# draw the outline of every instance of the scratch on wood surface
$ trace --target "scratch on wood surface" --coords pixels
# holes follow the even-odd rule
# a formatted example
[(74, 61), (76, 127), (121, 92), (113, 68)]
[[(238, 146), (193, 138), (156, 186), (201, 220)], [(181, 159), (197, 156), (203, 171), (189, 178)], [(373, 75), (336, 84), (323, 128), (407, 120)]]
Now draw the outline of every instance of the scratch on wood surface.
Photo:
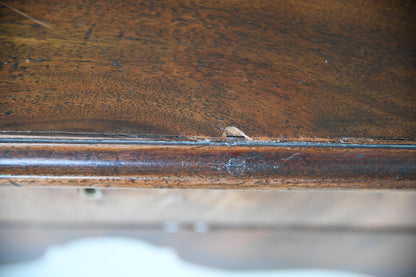
[(242, 131), (236, 127), (232, 126), (229, 126), (225, 128), (222, 135), (224, 137), (232, 137), (243, 138), (246, 140), (253, 140)]
[(274, 169), (278, 169), (279, 167), (295, 157), (300, 154), (302, 153), (299, 152), (297, 153), (296, 153), (286, 158), (281, 159), (282, 162), (278, 164), (273, 166)]
[(49, 29), (53, 29), (52, 27), (38, 20), (37, 20), (30, 16), (24, 13), (19, 10), (14, 8), (7, 4), (2, 1), (0, 1), (0, 5), (1, 4), (17, 13), (43, 26)]
[(300, 152), (296, 153), (292, 155), (287, 158), (282, 159), (282, 161), (286, 162), (290, 160), (301, 153), (298, 153)]

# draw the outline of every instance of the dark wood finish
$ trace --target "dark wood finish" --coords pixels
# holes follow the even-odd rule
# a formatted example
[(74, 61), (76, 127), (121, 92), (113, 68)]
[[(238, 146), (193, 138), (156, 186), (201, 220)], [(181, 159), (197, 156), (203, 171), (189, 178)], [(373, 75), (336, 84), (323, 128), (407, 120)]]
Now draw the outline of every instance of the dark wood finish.
[[(112, 1), (77, 0), (65, 1), (7, 1), (0, 4), (0, 263), (36, 258), (49, 246), (86, 236), (115, 235), (129, 237), (174, 248), (181, 257), (194, 263), (233, 270), (315, 268), (346, 270), (381, 276), (415, 276), (416, 192), (416, 6), (411, 0), (277, 1)], [(201, 188), (205, 190), (180, 190), (176, 188)]]
[[(88, 235), (113, 235), (134, 237), (160, 245), (172, 246), (187, 260), (206, 265), (230, 269), (266, 269), (304, 267), (350, 270), (381, 276), (414, 276), (415, 269), (416, 115), (416, 6), (411, 0), (267, 1), (205, 1), (197, 0), (135, 1), (91, 0), (51, 1), (8, 1), (0, 1), (0, 262), (39, 255), (45, 246)], [(160, 190), (115, 190), (110, 188), (164, 188)], [(205, 190), (171, 190), (167, 188), (201, 188)], [(63, 187), (80, 188), (78, 197), (75, 189), (53, 189)], [(177, 228), (174, 233), (167, 227), (173, 223)]]
[(331, 138), (338, 137), (403, 138), (414, 140), (416, 136), (416, 68), (415, 51), (416, 23), (414, 19), (416, 7), (412, 1), (225, 1), (81, 1), (3, 1), (27, 16), (0, 4), (0, 129), (10, 131), (29, 131), (122, 134), (135, 135), (221, 136), (221, 128), (232, 125), (241, 129), (251, 137)]
[(97, 141), (54, 139), (27, 143), (0, 143), (0, 183), (4, 185), (29, 186), (62, 186), (136, 187), (179, 188), (194, 188), (199, 187), (210, 188), (305, 189), (416, 189), (416, 149), (414, 145), (351, 144), (285, 143), (230, 141), (217, 142), (203, 141), (153, 141), (119, 140), (116, 144), (115, 140)]

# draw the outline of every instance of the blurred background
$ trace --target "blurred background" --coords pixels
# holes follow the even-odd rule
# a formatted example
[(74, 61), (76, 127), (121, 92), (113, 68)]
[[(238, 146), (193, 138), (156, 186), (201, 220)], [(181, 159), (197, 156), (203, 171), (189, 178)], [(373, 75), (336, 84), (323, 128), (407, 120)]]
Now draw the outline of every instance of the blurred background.
[(50, 247), (40, 259), (30, 262), (0, 266), (0, 276), (20, 277), (27, 276), (40, 276), (44, 277), (55, 276), (101, 276), (105, 277), (110, 276), (179, 276), (183, 277), (200, 276), (208, 276), (229, 277), (233, 276), (286, 277), (318, 276), (351, 277), (359, 277), (368, 275), (338, 271), (311, 269), (300, 270), (238, 271), (229, 271), (199, 266), (181, 260), (171, 248), (153, 246), (136, 240), (116, 237), (103, 237), (75, 240), (61, 246)]
[(416, 269), (414, 262), (416, 255), (416, 220), (414, 214), (416, 207), (416, 192), (321, 191), (317, 192), (297, 191), (184, 190), (128, 189), (54, 189), (2, 187), (0, 191), (0, 276), (110, 276), (211, 276), (414, 276)]

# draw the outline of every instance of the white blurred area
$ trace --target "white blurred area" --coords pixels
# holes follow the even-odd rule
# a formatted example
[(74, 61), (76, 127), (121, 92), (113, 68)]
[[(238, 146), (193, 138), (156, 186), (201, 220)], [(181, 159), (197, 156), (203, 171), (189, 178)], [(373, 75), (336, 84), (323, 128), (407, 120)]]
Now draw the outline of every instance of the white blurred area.
[(69, 277), (98, 276), (102, 277), (119, 276), (156, 276), (203, 277), (211, 276), (218, 277), (246, 277), (250, 276), (261, 277), (347, 277), (363, 277), (368, 275), (338, 271), (331, 271), (315, 269), (305, 270), (248, 271), (228, 271), (204, 267), (192, 264), (182, 260), (177, 256), (174, 250), (166, 247), (160, 247), (132, 239), (117, 237), (99, 237), (74, 240), (64, 245), (50, 247), (42, 258), (34, 261), (22, 263), (0, 265), (0, 277)]

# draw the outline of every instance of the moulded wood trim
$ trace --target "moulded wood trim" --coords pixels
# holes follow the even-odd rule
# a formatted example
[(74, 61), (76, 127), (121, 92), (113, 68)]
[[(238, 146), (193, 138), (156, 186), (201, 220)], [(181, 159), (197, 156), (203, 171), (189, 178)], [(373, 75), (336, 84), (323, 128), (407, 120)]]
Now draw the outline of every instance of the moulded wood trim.
[(128, 187), (137, 188), (143, 187), (166, 188), (228, 188), (276, 189), (416, 189), (416, 144), (374, 144), (307, 142), (242, 141), (174, 140), (116, 140), (68, 138), (10, 138), (0, 138), (0, 184), (20, 186)]

